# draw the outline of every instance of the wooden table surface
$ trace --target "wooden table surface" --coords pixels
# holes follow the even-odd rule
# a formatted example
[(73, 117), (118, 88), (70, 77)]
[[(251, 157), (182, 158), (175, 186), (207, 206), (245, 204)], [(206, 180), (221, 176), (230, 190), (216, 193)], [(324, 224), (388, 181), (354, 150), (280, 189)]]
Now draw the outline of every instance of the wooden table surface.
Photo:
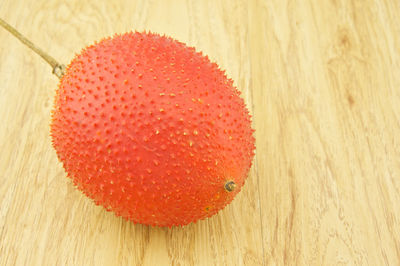
[(298, 1), (281, 0), (173, 1), (95, 1), (1, 0), (0, 16), (53, 56), (67, 64), (81, 48), (103, 37), (132, 30), (149, 30), (169, 35), (202, 51), (224, 68), (240, 90), (253, 116), (257, 147), (255, 159), (247, 183), (232, 204), (212, 218), (181, 228), (155, 228), (129, 223), (93, 204), (71, 185), (51, 145), (49, 134), (50, 111), (58, 81), (45, 62), (4, 30), (0, 31), (0, 265), (400, 265), (400, 0), (320, 0)]

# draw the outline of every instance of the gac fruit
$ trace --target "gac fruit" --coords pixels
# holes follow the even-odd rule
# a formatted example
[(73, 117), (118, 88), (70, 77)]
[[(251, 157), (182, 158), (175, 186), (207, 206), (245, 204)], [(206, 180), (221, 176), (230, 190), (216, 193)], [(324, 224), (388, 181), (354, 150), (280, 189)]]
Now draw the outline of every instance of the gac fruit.
[(156, 226), (167, 226), (184, 225), (214, 215), (232, 201), (245, 182), (254, 156), (254, 139), (249, 112), (233, 83), (218, 66), (193, 48), (170, 38), (152, 33), (131, 32), (105, 39), (86, 48), (72, 60), (61, 79), (56, 94), (51, 123), (51, 133), (53, 146), (68, 175), (76, 186), (97, 204), (116, 214), (134, 222)]

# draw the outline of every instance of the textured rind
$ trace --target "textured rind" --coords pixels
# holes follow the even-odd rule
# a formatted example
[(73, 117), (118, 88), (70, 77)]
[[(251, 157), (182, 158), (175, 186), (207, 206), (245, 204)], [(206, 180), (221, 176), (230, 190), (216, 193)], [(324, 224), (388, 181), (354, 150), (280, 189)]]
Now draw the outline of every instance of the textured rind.
[[(185, 225), (213, 215), (230, 203), (243, 185), (248, 174), (254, 154), (254, 140), (249, 113), (232, 82), (217, 65), (194, 49), (168, 37), (150, 33), (131, 32), (105, 39), (86, 48), (72, 60), (60, 82), (56, 95), (51, 124), (51, 133), (53, 145), (67, 173), (77, 187), (98, 204), (133, 222), (159, 226)], [(238, 185), (233, 192), (224, 191), (224, 183), (231, 179)]]

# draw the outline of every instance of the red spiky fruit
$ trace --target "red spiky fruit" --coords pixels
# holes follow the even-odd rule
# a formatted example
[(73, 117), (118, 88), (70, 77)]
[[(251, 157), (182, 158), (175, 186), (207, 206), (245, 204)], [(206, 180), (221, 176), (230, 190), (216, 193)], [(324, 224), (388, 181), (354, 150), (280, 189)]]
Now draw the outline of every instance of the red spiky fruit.
[(211, 216), (231, 202), (245, 182), (254, 154), (254, 140), (249, 113), (232, 82), (219, 68), (206, 57), (180, 42), (157, 34), (137, 32), (114, 36), (86, 48), (72, 60), (60, 82), (56, 95), (52, 117), (51, 130), (53, 145), (68, 175), (77, 187), (98, 204), (115, 213), (137, 223), (161, 226), (184, 225)]

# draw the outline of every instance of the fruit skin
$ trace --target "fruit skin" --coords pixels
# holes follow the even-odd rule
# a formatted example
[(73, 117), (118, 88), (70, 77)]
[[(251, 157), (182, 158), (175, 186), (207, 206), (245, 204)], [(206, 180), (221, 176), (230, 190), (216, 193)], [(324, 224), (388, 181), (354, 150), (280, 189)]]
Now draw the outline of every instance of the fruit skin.
[[(77, 187), (98, 204), (120, 216), (137, 223), (159, 226), (185, 225), (213, 215), (230, 203), (243, 185), (248, 174), (254, 154), (254, 137), (249, 113), (232, 82), (218, 66), (193, 48), (170, 38), (152, 33), (130, 32), (102, 40), (86, 48), (72, 60), (60, 82), (56, 95), (51, 124), (51, 135), (54, 148), (68, 175)], [(224, 187), (226, 181), (234, 181), (237, 187), (230, 193)]]

